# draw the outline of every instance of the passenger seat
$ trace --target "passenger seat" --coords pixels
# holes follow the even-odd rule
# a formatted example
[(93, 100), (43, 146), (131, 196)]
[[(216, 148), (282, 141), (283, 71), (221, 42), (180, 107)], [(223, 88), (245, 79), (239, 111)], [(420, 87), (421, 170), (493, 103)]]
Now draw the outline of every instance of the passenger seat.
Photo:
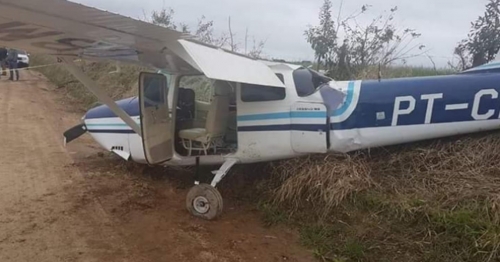
[[(198, 151), (204, 151), (205, 155), (209, 154), (207, 150), (213, 148), (215, 152), (215, 140), (224, 137), (227, 127), (229, 108), (229, 96), (225, 95), (221, 96), (215, 96), (210, 106), (205, 124), (205, 128), (196, 128), (181, 130), (178, 136), (181, 138), (183, 146), (189, 151), (188, 155), (190, 156), (193, 150)], [(193, 145), (193, 142), (196, 142), (200, 145)]]

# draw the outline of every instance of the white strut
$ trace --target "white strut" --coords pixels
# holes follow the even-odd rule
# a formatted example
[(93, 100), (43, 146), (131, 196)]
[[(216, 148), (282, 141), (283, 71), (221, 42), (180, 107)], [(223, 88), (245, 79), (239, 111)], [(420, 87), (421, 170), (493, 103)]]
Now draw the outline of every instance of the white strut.
[(211, 186), (214, 187), (226, 176), (229, 171), (239, 160), (234, 158), (228, 158), (223, 164), (220, 168), (220, 169), (215, 172), (215, 175), (211, 183)]

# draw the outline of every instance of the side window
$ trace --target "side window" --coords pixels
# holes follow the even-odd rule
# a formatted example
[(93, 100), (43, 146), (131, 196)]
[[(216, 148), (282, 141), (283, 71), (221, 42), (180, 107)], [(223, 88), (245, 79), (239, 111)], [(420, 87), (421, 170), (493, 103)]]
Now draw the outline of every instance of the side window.
[(212, 95), (213, 89), (212, 82), (206, 77), (202, 75), (198, 75), (194, 76), (182, 76), (180, 79), (179, 88), (192, 89), (195, 93), (195, 100), (203, 102), (211, 102)]
[(255, 85), (251, 84), (247, 84), (241, 83), (241, 100), (244, 102), (254, 102), (273, 101), (282, 100), (286, 97), (286, 92), (285, 88), (268, 86)]
[(276, 75), (284, 85), (285, 81), (284, 83), (284, 78), (283, 74), (277, 73)]
[(299, 68), (293, 72), (293, 77), (296, 88), (297, 93), (299, 97), (304, 97), (308, 96), (312, 94), (322, 85), (331, 81), (332, 79), (321, 75), (318, 73), (312, 70), (304, 68)]
[(144, 79), (144, 98), (146, 107), (156, 106), (157, 105), (164, 104), (165, 102), (165, 95), (166, 89), (164, 89), (164, 85), (166, 81), (161, 77), (155, 76), (153, 77), (148, 77)]

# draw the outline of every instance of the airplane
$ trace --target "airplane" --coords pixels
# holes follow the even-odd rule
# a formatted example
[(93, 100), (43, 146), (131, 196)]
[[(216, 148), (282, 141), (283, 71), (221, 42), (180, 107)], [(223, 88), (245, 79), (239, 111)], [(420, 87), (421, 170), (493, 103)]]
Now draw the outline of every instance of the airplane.
[[(105, 149), (127, 160), (149, 165), (182, 166), (219, 165), (210, 184), (201, 183), (196, 179), (186, 198), (186, 208), (193, 216), (213, 221), (223, 212), (223, 199), (216, 187), (234, 165), (287, 159), (312, 154), (341, 153), (496, 129), (500, 128), (500, 60), (456, 74), (444, 76), (372, 80), (336, 81), (309, 68), (291, 64), (254, 59), (200, 42), (186, 34), (116, 14), (64, 0), (0, 0), (0, 46), (14, 46), (35, 54), (43, 54), (55, 57), (103, 104), (89, 110), (81, 119), (82, 123), (64, 132), (64, 141), (68, 143), (87, 133)], [(137, 96), (115, 102), (74, 63), (79, 59), (137, 64), (151, 68), (155, 72), (141, 72), (139, 79), (139, 92)]]

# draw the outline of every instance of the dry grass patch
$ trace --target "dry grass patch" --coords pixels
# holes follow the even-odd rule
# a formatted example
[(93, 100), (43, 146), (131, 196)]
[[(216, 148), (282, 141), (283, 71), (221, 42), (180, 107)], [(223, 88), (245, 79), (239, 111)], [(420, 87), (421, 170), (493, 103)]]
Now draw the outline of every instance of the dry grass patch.
[(409, 261), (495, 261), (500, 258), (500, 163), (500, 134), (490, 133), (392, 147), (341, 155), (318, 155), (278, 162), (271, 165), (270, 199), (263, 210), (268, 216), (267, 221), (282, 221), (283, 217), (299, 226), (306, 243), (322, 258), (343, 261), (397, 261), (403, 259)]
[(304, 204), (321, 212), (326, 215), (343, 201), (349, 195), (363, 190), (376, 185), (371, 176), (371, 168), (366, 159), (363, 155), (330, 155), (324, 156), (320, 156), (310, 156), (271, 164), (271, 172), (275, 174), (276, 184), (279, 185), (273, 192), (273, 199), (274, 203), (286, 203), (295, 210), (301, 208)]

